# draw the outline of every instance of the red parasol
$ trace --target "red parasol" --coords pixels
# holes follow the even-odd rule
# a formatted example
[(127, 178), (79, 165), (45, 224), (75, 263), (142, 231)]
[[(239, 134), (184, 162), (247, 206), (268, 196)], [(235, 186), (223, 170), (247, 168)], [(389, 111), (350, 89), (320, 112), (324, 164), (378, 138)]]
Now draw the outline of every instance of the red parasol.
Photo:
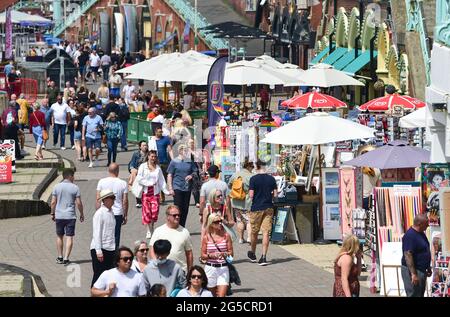
[(392, 110), (394, 106), (401, 106), (405, 109), (411, 109), (411, 110), (424, 107), (426, 103), (418, 99), (409, 96), (396, 94), (389, 94), (385, 96), (378, 98), (372, 100), (360, 106), (359, 109), (361, 111), (367, 111), (365, 110), (374, 111), (385, 111)]
[(312, 92), (297, 96), (283, 102), (282, 103), (283, 106), (287, 106), (291, 109), (306, 109), (310, 107), (314, 109), (325, 108), (339, 108), (346, 107), (345, 103), (333, 97), (328, 95), (315, 92)]

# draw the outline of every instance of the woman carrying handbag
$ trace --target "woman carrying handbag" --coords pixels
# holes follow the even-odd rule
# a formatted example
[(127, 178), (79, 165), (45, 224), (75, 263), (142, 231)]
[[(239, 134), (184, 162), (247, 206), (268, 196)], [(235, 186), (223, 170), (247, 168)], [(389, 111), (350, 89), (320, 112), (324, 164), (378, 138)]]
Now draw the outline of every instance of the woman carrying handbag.
[(43, 160), (42, 148), (43, 144), (48, 138), (48, 133), (46, 129), (45, 116), (40, 110), (40, 105), (36, 102), (34, 106), (34, 111), (31, 115), (29, 121), (30, 129), (30, 133), (32, 133), (35, 139), (36, 144), (35, 155), (35, 160)]
[(143, 225), (147, 226), (147, 231), (146, 238), (150, 240), (154, 229), (154, 223), (156, 223), (158, 219), (160, 198), (160, 192), (163, 191), (166, 195), (170, 194), (166, 187), (166, 183), (161, 169), (157, 163), (157, 152), (152, 149), (149, 153), (149, 157), (148, 161), (141, 164), (138, 169), (137, 175), (132, 187), (132, 192), (138, 198), (141, 191), (142, 205), (142, 221)]

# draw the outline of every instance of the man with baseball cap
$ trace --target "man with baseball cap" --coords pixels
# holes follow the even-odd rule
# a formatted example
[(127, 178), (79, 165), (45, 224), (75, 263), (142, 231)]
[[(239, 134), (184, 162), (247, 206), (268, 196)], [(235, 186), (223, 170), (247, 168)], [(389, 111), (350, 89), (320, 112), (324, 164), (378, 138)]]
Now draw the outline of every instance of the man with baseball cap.
[(101, 273), (114, 267), (114, 256), (116, 247), (115, 242), (115, 226), (116, 222), (112, 208), (116, 199), (114, 192), (110, 189), (104, 189), (99, 192), (98, 201), (103, 202), (99, 209), (95, 212), (93, 219), (93, 238), (90, 246), (93, 269), (94, 273), (91, 285), (91, 288), (97, 280)]

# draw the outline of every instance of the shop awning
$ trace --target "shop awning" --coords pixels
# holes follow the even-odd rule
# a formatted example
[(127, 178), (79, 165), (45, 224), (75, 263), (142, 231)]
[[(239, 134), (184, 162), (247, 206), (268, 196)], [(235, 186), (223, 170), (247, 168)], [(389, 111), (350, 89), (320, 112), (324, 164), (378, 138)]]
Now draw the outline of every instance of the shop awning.
[[(355, 60), (355, 51), (354, 49), (349, 51), (345, 54), (333, 64), (333, 66), (335, 69), (342, 70), (353, 61)], [(358, 50), (358, 57), (361, 53), (361, 50)]]
[(329, 50), (329, 46), (327, 47), (320, 52), (317, 56), (313, 58), (309, 64), (312, 65), (314, 65), (320, 62), (321, 59), (327, 54), (328, 54)]
[[(356, 72), (360, 70), (370, 62), (370, 51), (366, 50), (343, 69), (343, 71), (348, 73), (349, 75), (354, 76)], [(377, 51), (373, 51), (373, 57), (376, 58), (378, 54)]]
[(323, 63), (331, 65), (345, 54), (349, 51), (348, 50), (347, 48), (339, 47), (335, 47), (335, 48), (332, 53), (327, 56), (322, 62)]

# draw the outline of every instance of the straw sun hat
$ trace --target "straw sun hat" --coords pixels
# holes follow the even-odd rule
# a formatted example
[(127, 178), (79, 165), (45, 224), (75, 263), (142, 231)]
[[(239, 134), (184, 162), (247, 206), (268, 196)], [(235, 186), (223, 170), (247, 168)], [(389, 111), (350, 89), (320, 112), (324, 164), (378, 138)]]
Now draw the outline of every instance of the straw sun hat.
[(105, 189), (100, 192), (100, 198), (99, 196), (98, 200), (102, 200), (108, 197), (115, 197), (115, 196), (114, 192), (110, 189)]

